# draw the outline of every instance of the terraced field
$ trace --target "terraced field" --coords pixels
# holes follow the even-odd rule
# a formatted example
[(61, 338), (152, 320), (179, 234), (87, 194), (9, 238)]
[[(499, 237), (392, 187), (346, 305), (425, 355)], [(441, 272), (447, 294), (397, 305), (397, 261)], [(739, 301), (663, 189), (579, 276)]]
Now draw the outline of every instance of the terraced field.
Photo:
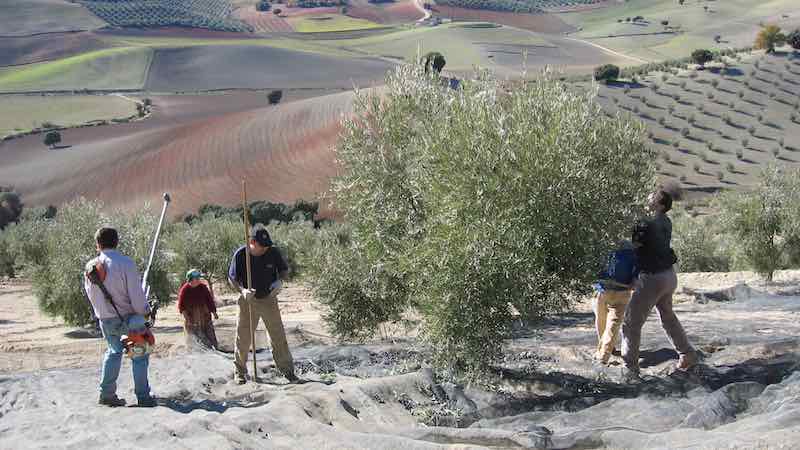
[(144, 85), (152, 56), (152, 50), (144, 47), (122, 47), (98, 50), (50, 62), (0, 69), (0, 92), (24, 92), (49, 90), (54, 91), (76, 90), (141, 89)]
[(432, 10), (440, 17), (457, 20), (476, 21), (482, 21), (505, 25), (536, 32), (547, 33), (563, 33), (575, 31), (575, 27), (566, 23), (556, 15), (544, 13), (533, 14), (516, 12), (511, 12), (493, 11), (463, 8), (437, 4)]
[[(12, 36), (17, 37), (48, 33), (92, 30), (108, 26), (105, 22), (81, 6), (64, 0), (1, 0), (0, 5), (0, 36), (7, 37)], [(3, 45), (0, 40), (0, 49)]]
[(656, 72), (634, 84), (622, 83), (601, 87), (598, 100), (609, 113), (629, 114), (645, 123), (651, 135), (651, 145), (659, 156), (659, 172), (662, 177), (674, 179), (688, 186), (717, 189), (745, 187), (754, 184), (758, 173), (766, 163), (800, 167), (800, 58), (791, 58), (790, 54), (768, 55), (757, 53), (751, 56), (745, 55), (741, 61), (732, 60), (727, 76), (715, 71), (680, 70), (677, 74)]
[[(156, 107), (153, 119), (145, 122), (92, 129), (67, 130), (63, 133), (64, 143), (73, 146), (67, 149), (52, 151), (43, 146), (38, 136), (0, 143), (3, 163), (0, 167), (0, 179), (15, 186), (30, 205), (58, 204), (81, 195), (101, 199), (108, 204), (123, 207), (139, 208), (145, 199), (158, 198), (160, 191), (174, 192), (174, 214), (193, 211), (203, 203), (234, 204), (239, 200), (242, 179), (247, 180), (249, 192), (254, 197), (273, 201), (290, 202), (299, 198), (311, 199), (327, 188), (329, 180), (336, 170), (332, 148), (338, 136), (341, 116), (352, 110), (353, 93), (349, 92), (245, 111), (183, 121), (171, 115), (174, 108), (169, 105), (181, 97), (153, 98)], [(213, 96), (203, 100), (212, 115), (215, 104), (227, 105), (225, 97), (215, 100)], [(180, 112), (186, 108), (175, 105)], [(98, 191), (97, 186), (107, 187)]]

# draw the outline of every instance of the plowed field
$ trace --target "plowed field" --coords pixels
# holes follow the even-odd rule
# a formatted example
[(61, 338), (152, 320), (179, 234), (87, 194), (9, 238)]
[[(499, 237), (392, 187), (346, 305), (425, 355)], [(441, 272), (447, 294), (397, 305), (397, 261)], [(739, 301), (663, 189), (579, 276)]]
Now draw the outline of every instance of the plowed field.
[(548, 33), (562, 33), (575, 31), (577, 28), (567, 24), (555, 15), (549, 14), (535, 14), (503, 12), (462, 8), (437, 5), (432, 10), (442, 17), (462, 20), (479, 21), (483, 21), (506, 25), (537, 32)]
[(225, 46), (204, 46), (185, 48), (156, 50), (146, 86), (147, 90), (159, 92), (172, 92), (235, 88), (322, 88), (363, 86), (372, 85), (382, 81), (391, 64), (377, 59), (367, 58), (341, 58), (267, 47), (229, 45)]
[(382, 24), (397, 24), (414, 22), (423, 17), (423, 13), (414, 5), (414, 1), (410, 0), (404, 0), (383, 4), (376, 4), (370, 3), (365, 0), (352, 0), (346, 14), (352, 17), (359, 18)]
[(109, 46), (91, 32), (78, 32), (74, 33), (65, 33), (57, 35), (50, 34), (25, 37), (0, 38), (0, 66), (8, 66), (43, 62), (76, 55), (82, 53), (105, 48)]
[(107, 23), (94, 15), (82, 6), (62, 0), (1, 0), (0, 5), (0, 36), (26, 36), (38, 34), (71, 31), (93, 30), (107, 26)]
[(234, 17), (248, 24), (253, 27), (255, 32), (259, 33), (266, 32), (290, 32), (294, 31), (292, 25), (282, 17), (275, 15), (272, 11), (264, 12), (257, 11), (254, 6), (250, 6), (237, 9), (234, 13)]
[[(41, 144), (41, 135), (0, 143), (0, 180), (16, 187), (29, 205), (59, 204), (79, 196), (102, 199), (106, 204), (136, 209), (148, 200), (156, 203), (162, 191), (173, 193), (175, 215), (194, 210), (203, 203), (234, 204), (239, 200), (242, 179), (247, 180), (251, 198), (288, 202), (301, 198), (311, 199), (325, 190), (336, 169), (332, 150), (340, 129), (340, 118), (352, 109), (353, 93), (347, 92), (274, 106), (187, 120), (179, 115), (191, 108), (192, 96), (184, 99), (190, 103), (177, 104), (183, 97), (154, 97), (155, 111), (153, 119), (140, 123), (87, 129), (68, 130), (62, 133), (63, 143), (72, 147), (51, 151)], [(214, 114), (214, 105), (220, 110), (258, 103), (251, 96), (232, 101), (222, 96), (205, 96), (198, 108), (206, 108), (208, 114)]]

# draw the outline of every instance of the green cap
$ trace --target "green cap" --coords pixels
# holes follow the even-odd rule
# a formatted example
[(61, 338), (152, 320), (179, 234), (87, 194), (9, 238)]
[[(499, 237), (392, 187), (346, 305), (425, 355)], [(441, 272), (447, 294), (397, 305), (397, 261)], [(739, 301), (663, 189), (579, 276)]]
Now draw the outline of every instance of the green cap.
[(187, 282), (192, 280), (195, 279), (199, 279), (203, 277), (203, 276), (202, 272), (197, 269), (192, 269), (188, 271), (187, 270), (185, 277)]

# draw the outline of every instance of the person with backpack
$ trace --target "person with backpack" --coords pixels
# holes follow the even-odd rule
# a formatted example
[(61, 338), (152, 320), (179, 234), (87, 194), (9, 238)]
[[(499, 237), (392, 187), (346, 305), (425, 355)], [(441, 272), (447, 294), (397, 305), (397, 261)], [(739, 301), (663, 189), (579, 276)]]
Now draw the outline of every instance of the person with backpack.
[(212, 319), (219, 319), (213, 296), (208, 284), (199, 270), (191, 269), (185, 274), (185, 282), (180, 288), (178, 294), (177, 309), (184, 319), (184, 329), (188, 338), (194, 336), (207, 346), (214, 349), (218, 349), (218, 343)]
[(663, 188), (659, 188), (648, 197), (648, 207), (652, 215), (639, 221), (633, 228), (632, 239), (635, 249), (640, 272), (637, 285), (626, 310), (622, 330), (622, 355), (625, 365), (623, 376), (625, 381), (639, 381), (639, 354), (642, 328), (652, 308), (657, 308), (662, 326), (668, 338), (679, 355), (677, 370), (686, 371), (698, 363), (698, 354), (691, 344), (681, 324), (673, 310), (673, 294), (677, 286), (677, 276), (674, 268), (677, 258), (671, 247), (672, 223), (666, 213), (672, 209), (672, 195)]
[(123, 353), (127, 352), (132, 359), (132, 370), (138, 407), (152, 407), (157, 405), (151, 394), (148, 380), (149, 350), (154, 343), (152, 335), (147, 328), (145, 318), (151, 311), (141, 284), (141, 277), (133, 260), (117, 251), (119, 240), (118, 232), (113, 228), (102, 227), (95, 234), (96, 248), (99, 255), (87, 263), (85, 275), (84, 286), (95, 315), (99, 320), (101, 330), (108, 347), (103, 360), (98, 404), (113, 407), (125, 406), (126, 402), (117, 396), (117, 380), (121, 366)]
[(598, 337), (598, 344), (595, 355), (595, 359), (602, 364), (607, 364), (614, 350), (627, 306), (630, 300), (634, 282), (638, 274), (638, 268), (636, 264), (636, 255), (632, 243), (624, 239), (619, 245), (617, 249), (608, 255), (604, 268), (598, 275), (598, 281), (593, 284), (596, 294), (593, 304), (594, 308), (596, 329)]
[(297, 382), (298, 378), (294, 372), (293, 360), (288, 345), (284, 327), (279, 310), (277, 297), (282, 287), (282, 280), (288, 279), (289, 268), (277, 247), (274, 246), (269, 234), (263, 224), (257, 224), (252, 227), (248, 243), (251, 258), (252, 286), (248, 286), (246, 262), (247, 248), (243, 246), (236, 250), (229, 265), (228, 279), (231, 286), (240, 293), (239, 302), (239, 313), (235, 343), (235, 372), (236, 380), (240, 385), (246, 382), (247, 372), (246, 365), (251, 342), (250, 308), (252, 308), (253, 328), (257, 327), (259, 320), (264, 320), (271, 342), (273, 358), (277, 367), (290, 382)]

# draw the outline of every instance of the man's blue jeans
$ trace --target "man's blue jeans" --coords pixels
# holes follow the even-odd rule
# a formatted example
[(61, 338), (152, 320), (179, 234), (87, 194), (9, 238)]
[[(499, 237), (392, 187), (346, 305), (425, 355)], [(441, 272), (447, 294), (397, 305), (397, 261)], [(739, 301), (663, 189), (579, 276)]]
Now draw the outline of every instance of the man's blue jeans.
[[(140, 328), (140, 323), (144, 325), (144, 318), (140, 315), (133, 315), (126, 317), (124, 323), (118, 318), (100, 320), (100, 324), (103, 335), (107, 342), (108, 348), (103, 359), (102, 376), (100, 387), (100, 395), (104, 398), (109, 398), (115, 396), (117, 387), (117, 380), (121, 366), (124, 347), (121, 341), (121, 336), (128, 333), (129, 326)], [(150, 394), (148, 378), (149, 354), (132, 359), (132, 370), (137, 399), (149, 398)]]

